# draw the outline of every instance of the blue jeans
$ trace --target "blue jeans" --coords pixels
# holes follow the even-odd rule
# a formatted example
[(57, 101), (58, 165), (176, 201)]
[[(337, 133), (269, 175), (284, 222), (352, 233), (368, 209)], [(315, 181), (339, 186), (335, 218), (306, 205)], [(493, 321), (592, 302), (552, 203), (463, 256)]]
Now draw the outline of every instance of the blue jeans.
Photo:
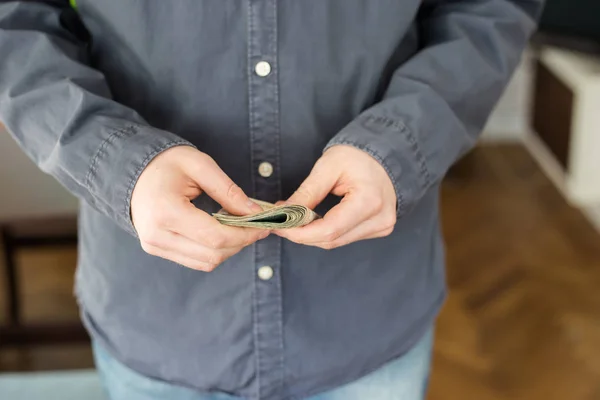
[[(433, 328), (409, 351), (403, 356), (386, 364), (377, 370), (353, 382), (307, 399), (308, 400), (424, 400), (428, 381), (433, 337)], [(217, 393), (203, 394), (184, 387), (174, 385), (143, 376), (120, 363), (110, 356), (101, 346), (94, 344), (94, 354), (97, 368), (100, 374), (110, 400), (243, 400), (238, 397)]]

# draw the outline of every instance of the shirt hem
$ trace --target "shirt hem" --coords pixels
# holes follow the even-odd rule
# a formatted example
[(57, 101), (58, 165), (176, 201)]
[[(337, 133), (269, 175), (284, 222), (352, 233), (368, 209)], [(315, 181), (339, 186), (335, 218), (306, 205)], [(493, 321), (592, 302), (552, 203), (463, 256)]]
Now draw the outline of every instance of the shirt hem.
[[(446, 298), (447, 290), (445, 285), (426, 314), (414, 324), (417, 328), (412, 331), (401, 350), (379, 361), (372, 363), (360, 373), (332, 383), (327, 385), (316, 387), (312, 390), (295, 394), (290, 394), (280, 400), (301, 400), (331, 391), (356, 381), (372, 373), (408, 353), (431, 328)], [(98, 342), (105, 350), (121, 364), (146, 378), (187, 388), (204, 395), (212, 395), (219, 393), (241, 398), (240, 400), (246, 400), (257, 399), (252, 390), (241, 392), (214, 391), (177, 381), (163, 379), (147, 373), (121, 358), (109, 343), (86, 310), (85, 303), (76, 284), (76, 295), (79, 305), (81, 318), (93, 341)]]
[(410, 345), (404, 346), (402, 350), (383, 360), (372, 364), (361, 373), (347, 378), (343, 380), (308, 391), (297, 394), (291, 394), (280, 400), (301, 400), (328, 392), (352, 383), (382, 368), (387, 364), (392, 362), (405, 355), (419, 342), (432, 326), (446, 298), (447, 290), (444, 286), (439, 295), (434, 302), (432, 306), (428, 311), (416, 324), (419, 328), (415, 330), (410, 336), (410, 340), (406, 341)]
[(108, 340), (104, 336), (87, 311), (80, 296), (77, 296), (80, 309), (80, 317), (93, 342), (96, 342), (108, 354), (124, 367), (146, 379), (186, 388), (199, 394), (208, 396), (218, 394), (224, 394), (235, 397), (239, 397), (240, 400), (253, 399), (255, 398), (250, 390), (247, 392), (234, 392), (210, 390), (178, 381), (165, 379), (156, 376), (150, 373), (145, 372), (144, 369), (135, 366), (121, 358), (117, 351), (115, 351)]

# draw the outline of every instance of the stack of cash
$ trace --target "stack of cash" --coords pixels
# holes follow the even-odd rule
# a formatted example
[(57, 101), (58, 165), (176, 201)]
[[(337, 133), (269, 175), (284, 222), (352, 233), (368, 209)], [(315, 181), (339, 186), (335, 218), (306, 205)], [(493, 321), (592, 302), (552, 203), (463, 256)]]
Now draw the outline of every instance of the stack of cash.
[(238, 216), (227, 213), (224, 209), (213, 215), (221, 224), (240, 227), (248, 227), (266, 229), (283, 229), (299, 227), (306, 225), (318, 218), (318, 214), (304, 206), (298, 205), (284, 205), (276, 206), (270, 203), (254, 199), (251, 200), (262, 207), (262, 211), (254, 214), (242, 216)]

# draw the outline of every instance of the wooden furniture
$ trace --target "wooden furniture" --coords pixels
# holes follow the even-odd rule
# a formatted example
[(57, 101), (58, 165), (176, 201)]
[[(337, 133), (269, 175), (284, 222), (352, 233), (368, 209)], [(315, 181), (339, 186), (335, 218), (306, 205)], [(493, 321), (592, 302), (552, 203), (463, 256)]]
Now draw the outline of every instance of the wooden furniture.
[(77, 221), (75, 217), (65, 217), (25, 220), (18, 220), (0, 223), (0, 237), (4, 250), (4, 270), (6, 289), (7, 320), (0, 328), (0, 346), (11, 345), (51, 343), (63, 343), (88, 340), (87, 334), (80, 322), (53, 324), (25, 324), (22, 320), (22, 300), (19, 293), (21, 285), (17, 260), (17, 252), (23, 249), (47, 246), (77, 246)]
[(530, 150), (545, 171), (572, 204), (583, 207), (600, 205), (600, 56), (559, 49), (551, 46), (541, 46), (538, 53), (533, 94), (532, 126), (535, 132), (527, 143)]

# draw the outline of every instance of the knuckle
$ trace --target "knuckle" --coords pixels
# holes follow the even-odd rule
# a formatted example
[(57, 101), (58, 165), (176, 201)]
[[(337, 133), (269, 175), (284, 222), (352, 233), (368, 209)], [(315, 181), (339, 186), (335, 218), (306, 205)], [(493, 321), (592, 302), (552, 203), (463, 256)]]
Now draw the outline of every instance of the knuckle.
[(217, 268), (218, 264), (212, 263), (204, 263), (206, 264), (202, 264), (202, 268), (201, 270), (205, 272), (211, 272), (215, 270)]
[(384, 230), (380, 233), (379, 237), (386, 237), (390, 235), (393, 232), (394, 228), (392, 227)]
[(330, 230), (332, 231), (328, 231), (325, 235), (325, 241), (328, 242), (333, 242), (337, 240), (340, 237), (340, 233), (336, 230)]
[(361, 198), (361, 202), (362, 206), (366, 209), (377, 211), (381, 211), (383, 207), (383, 201), (381, 197), (377, 195), (370, 192), (366, 192)]
[(319, 247), (320, 247), (326, 250), (331, 250), (337, 247), (337, 244), (334, 242), (324, 242), (326, 243), (322, 243)]
[(196, 229), (191, 236), (191, 239), (196, 242), (208, 247), (211, 247), (211, 243), (210, 238), (211, 238), (213, 234), (212, 232), (205, 229)]
[(161, 241), (160, 238), (160, 233), (158, 229), (150, 229), (149, 231), (144, 234), (142, 239), (144, 243), (148, 246), (152, 247), (159, 246)]
[(212, 252), (209, 256), (208, 263), (209, 265), (213, 265), (215, 266), (220, 264), (226, 260), (226, 256), (223, 253), (214, 251), (216, 252)]
[(171, 220), (171, 216), (169, 212), (167, 211), (169, 207), (159, 207), (154, 213), (153, 220), (154, 218), (154, 224), (158, 226), (164, 226), (168, 225)]
[(156, 255), (157, 252), (156, 251), (157, 249), (152, 245), (146, 241), (141, 241), (141, 246), (145, 253), (152, 255)]
[(372, 196), (371, 200), (370, 198), (371, 207), (377, 211), (381, 211), (383, 209), (384, 205), (383, 199), (379, 196)]
[(370, 196), (367, 195), (363, 196), (357, 197), (355, 201), (357, 202), (361, 210), (366, 213), (371, 213), (371, 210), (374, 210), (373, 204), (370, 200)]
[(385, 219), (385, 225), (389, 228), (393, 229), (397, 221), (397, 217), (395, 213), (394, 211), (394, 213), (390, 213)]
[(224, 247), (226, 243), (226, 238), (223, 236), (219, 234), (212, 234), (208, 239), (208, 245), (213, 249), (219, 249)]
[(192, 269), (201, 271), (205, 272), (209, 272), (213, 269), (209, 269), (209, 266), (210, 264), (199, 262), (195, 262), (188, 266), (188, 267)]

